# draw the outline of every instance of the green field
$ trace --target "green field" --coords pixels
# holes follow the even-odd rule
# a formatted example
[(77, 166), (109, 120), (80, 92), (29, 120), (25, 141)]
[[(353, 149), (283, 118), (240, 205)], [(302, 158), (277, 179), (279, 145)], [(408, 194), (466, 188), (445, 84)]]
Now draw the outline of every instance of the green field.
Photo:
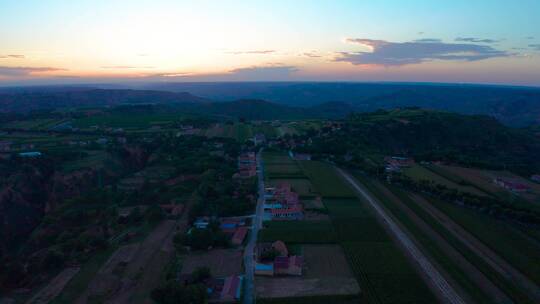
[(434, 183), (446, 186), (447, 188), (456, 189), (463, 192), (467, 192), (478, 195), (484, 196), (487, 194), (474, 187), (466, 185), (461, 185), (454, 182), (420, 165), (415, 165), (411, 167), (404, 169), (403, 173), (408, 176), (412, 179), (416, 181), (426, 180), (433, 181)]
[(357, 199), (354, 193), (336, 172), (332, 166), (325, 163), (310, 161), (303, 161), (301, 166), (309, 177), (312, 183), (323, 196), (323, 202), (327, 209), (337, 235), (338, 241), (344, 249), (349, 262), (362, 290), (361, 303), (437, 303), (436, 299), (422, 279), (409, 262), (402, 251), (395, 244), (377, 220), (373, 212), (366, 202)]
[(336, 234), (330, 221), (273, 221), (265, 223), (266, 228), (260, 230), (258, 238), (260, 242), (271, 242), (279, 240), (283, 241), (288, 244), (296, 243), (297, 244), (336, 243)]
[[(392, 189), (392, 191), (395, 197), (386, 196), (383, 192), (383, 185), (373, 183), (366, 177), (359, 174), (355, 174), (356, 178), (362, 181), (362, 184), (368, 188), (370, 192), (376, 196), (379, 200), (393, 215), (414, 237), (437, 263), (478, 303), (491, 303), (493, 300), (474, 283), (464, 269), (460, 268), (444, 251), (439, 245), (404, 212), (397, 206), (398, 202), (393, 199), (398, 199), (404, 203), (418, 216), (423, 220), (437, 232), (459, 252), (469, 255), (474, 254), (466, 248), (461, 242), (447, 231), (439, 222), (424, 211), (411, 200), (403, 191), (389, 187), (388, 190)], [(477, 265), (482, 262), (477, 259), (469, 262)]]
[(540, 245), (536, 242), (531, 240), (521, 232), (511, 226), (482, 214), (470, 210), (432, 199), (431, 203), (436, 207), (447, 215), (493, 250), (537, 284), (540, 284)]
[(294, 192), (298, 193), (301, 198), (311, 198), (316, 196), (315, 190), (311, 182), (307, 179), (302, 179), (297, 178), (293, 179), (270, 179), (269, 184), (274, 186), (278, 185), (282, 183), (290, 184)]
[(266, 150), (263, 154), (263, 158), (265, 169), (266, 179), (283, 179), (306, 178), (301, 168), (298, 164), (298, 162), (290, 158), (289, 155), (283, 152), (268, 152)]
[(344, 184), (331, 165), (326, 163), (314, 161), (300, 161), (299, 163), (304, 171), (323, 198), (354, 198), (355, 195), (351, 188)]
[(49, 118), (44, 118), (42, 119), (32, 119), (17, 121), (10, 122), (6, 124), (2, 124), (2, 127), (7, 128), (21, 129), (30, 130), (45, 130), (51, 127), (64, 121), (63, 119)]
[(180, 120), (183, 116), (173, 113), (128, 113), (130, 114), (122, 113), (107, 113), (105, 114), (81, 118), (74, 120), (73, 126), (79, 128), (86, 129), (95, 126), (117, 128), (148, 128), (152, 126), (160, 126), (172, 123), (172, 122)]
[[(538, 274), (540, 269), (534, 261), (540, 258), (538, 247), (520, 232), (508, 225), (502, 225), (496, 220), (464, 208), (459, 207), (430, 198), (430, 202), (452, 218), (457, 223), (461, 225), (517, 268), (534, 281), (538, 279)], [(490, 303), (494, 300), (487, 294), (474, 285), (468, 274), (451, 260), (443, 250), (399, 208), (391, 198), (383, 194), (382, 189), (363, 176), (357, 174), (356, 176), (385, 206), (415, 237), (427, 251), (464, 290), (478, 303)], [(457, 251), (497, 286), (502, 291), (517, 303), (533, 303), (518, 285), (504, 277), (493, 269), (483, 258), (474, 252), (441, 224), (439, 218), (434, 218), (410, 198), (404, 190), (391, 185), (386, 187), (400, 200), (453, 247)], [(468, 222), (466, 227), (459, 220)], [(486, 243), (486, 240), (490, 240), (492, 244)], [(494, 245), (500, 249), (494, 248)]]

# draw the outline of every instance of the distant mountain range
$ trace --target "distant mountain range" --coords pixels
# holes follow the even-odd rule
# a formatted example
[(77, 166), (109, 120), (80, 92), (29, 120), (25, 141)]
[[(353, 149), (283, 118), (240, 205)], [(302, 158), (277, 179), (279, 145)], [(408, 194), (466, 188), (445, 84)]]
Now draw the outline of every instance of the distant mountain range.
[(6, 88), (0, 89), (0, 112), (27, 112), (33, 110), (70, 107), (112, 106), (122, 104), (139, 104), (143, 103), (162, 104), (171, 104), (190, 111), (255, 119), (319, 118), (331, 118), (342, 117), (351, 112), (367, 112), (383, 109), (414, 107), (441, 110), (465, 114), (484, 114), (495, 118), (507, 125), (521, 127), (540, 124), (540, 88), (460, 85), (356, 83), (255, 83), (167, 83), (136, 85), (95, 85), (91, 87), (44, 87)]
[(19, 90), (15, 89), (8, 89), (0, 90), (0, 112), (27, 112), (35, 110), (76, 107), (114, 106), (122, 104), (143, 104), (147, 103), (156, 104), (187, 103), (202, 103), (210, 101), (187, 93), (182, 93), (159, 91), (115, 89), (72, 88), (60, 89), (55, 89), (45, 88), (43, 89), (23, 89)]
[(171, 83), (149, 84), (141, 87), (154, 90), (177, 91), (188, 92), (195, 95), (214, 100), (259, 99), (292, 106), (307, 107), (330, 102), (339, 102), (340, 107), (347, 103), (355, 111), (373, 111), (379, 109), (387, 109), (412, 106), (430, 109), (443, 110), (465, 114), (482, 114), (494, 117), (507, 125), (516, 126), (524, 126), (540, 123), (540, 88), (526, 87), (514, 87), (479, 85), (470, 85), (398, 83), (255, 83)]

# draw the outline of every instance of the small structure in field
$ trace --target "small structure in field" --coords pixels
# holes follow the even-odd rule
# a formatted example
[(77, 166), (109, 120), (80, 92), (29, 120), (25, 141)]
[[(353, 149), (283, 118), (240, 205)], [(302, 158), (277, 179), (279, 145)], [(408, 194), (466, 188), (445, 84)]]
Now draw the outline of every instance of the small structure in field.
[(529, 191), (530, 187), (527, 185), (514, 180), (512, 180), (498, 177), (493, 180), (495, 184), (505, 189), (516, 193), (520, 193)]
[(26, 158), (37, 158), (42, 156), (42, 153), (37, 151), (32, 151), (34, 152), (24, 152), (17, 154), (21, 157)]
[(411, 158), (406, 157), (390, 156), (385, 156), (384, 160), (386, 164), (385, 170), (388, 172), (398, 172), (402, 169), (400, 168), (405, 168), (413, 166), (416, 162)]

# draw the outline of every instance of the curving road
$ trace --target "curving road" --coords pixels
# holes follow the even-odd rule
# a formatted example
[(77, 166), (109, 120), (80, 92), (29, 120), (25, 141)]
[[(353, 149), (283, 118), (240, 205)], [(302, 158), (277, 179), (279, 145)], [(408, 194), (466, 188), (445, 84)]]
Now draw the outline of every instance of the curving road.
[(418, 264), (421, 269), (431, 281), (433, 286), (437, 289), (436, 292), (440, 294), (445, 299), (447, 303), (456, 304), (464, 304), (465, 302), (453, 288), (414, 243), (411, 239), (394, 221), (380, 205), (380, 203), (367, 192), (363, 187), (359, 185), (357, 181), (347, 173), (337, 167), (336, 169), (353, 187), (372, 207), (390, 230)]

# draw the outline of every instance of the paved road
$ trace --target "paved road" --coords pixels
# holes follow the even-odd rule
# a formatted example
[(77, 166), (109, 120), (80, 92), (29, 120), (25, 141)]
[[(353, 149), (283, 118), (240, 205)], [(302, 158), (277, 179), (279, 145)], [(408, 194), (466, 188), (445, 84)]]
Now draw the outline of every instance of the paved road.
[(445, 299), (447, 303), (456, 304), (464, 304), (465, 302), (452, 287), (441, 274), (418, 248), (409, 237), (393, 220), (380, 205), (380, 203), (374, 198), (353, 178), (349, 174), (338, 168), (335, 169), (345, 178), (362, 197), (364, 197), (399, 241), (402, 245), (417, 262), (421, 269), (432, 282), (432, 285), (437, 289), (436, 291)]
[(262, 148), (257, 154), (257, 164), (258, 170), (257, 174), (258, 180), (258, 198), (255, 215), (253, 219), (251, 232), (249, 240), (244, 252), (245, 281), (244, 300), (244, 304), (251, 304), (255, 303), (254, 286), (254, 251), (257, 240), (258, 231), (262, 226), (262, 222), (264, 198), (264, 177), (262, 157)]

